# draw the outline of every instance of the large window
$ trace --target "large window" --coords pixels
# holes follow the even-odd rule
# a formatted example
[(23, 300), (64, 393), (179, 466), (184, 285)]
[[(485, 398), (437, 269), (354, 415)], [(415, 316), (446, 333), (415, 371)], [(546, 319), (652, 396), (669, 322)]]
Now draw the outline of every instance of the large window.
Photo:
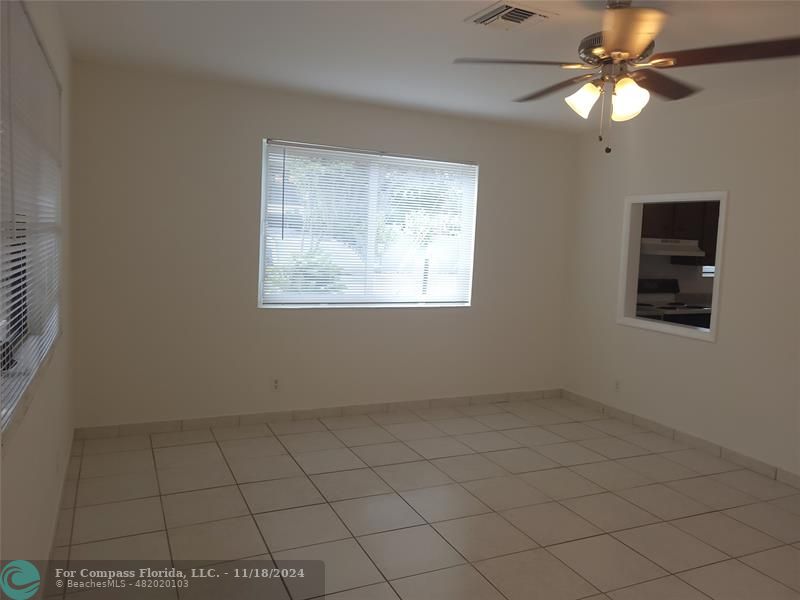
[(5, 428), (58, 333), (60, 171), (60, 88), (20, 2), (0, 2), (0, 208), (0, 424)]
[(478, 166), (267, 140), (264, 145), (263, 167), (260, 305), (291, 307), (345, 306), (464, 306), (470, 305), (478, 170)]

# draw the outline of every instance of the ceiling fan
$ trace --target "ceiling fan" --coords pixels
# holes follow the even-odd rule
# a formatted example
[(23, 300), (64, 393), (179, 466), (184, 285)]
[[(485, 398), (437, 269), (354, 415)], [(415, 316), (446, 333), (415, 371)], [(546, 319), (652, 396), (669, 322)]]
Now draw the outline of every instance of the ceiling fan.
[(627, 121), (638, 115), (648, 102), (651, 92), (669, 100), (678, 100), (699, 92), (700, 88), (689, 85), (659, 72), (664, 69), (720, 63), (767, 59), (800, 55), (800, 37), (777, 39), (721, 46), (700, 48), (653, 54), (656, 38), (664, 24), (666, 13), (658, 9), (630, 6), (632, 0), (609, 0), (604, 14), (602, 31), (587, 36), (581, 40), (577, 51), (581, 61), (574, 63), (554, 61), (478, 58), (458, 58), (455, 63), (470, 64), (543, 65), (587, 72), (516, 99), (517, 102), (526, 102), (538, 99), (562, 89), (584, 82), (583, 86), (564, 100), (580, 116), (587, 119), (595, 103), (605, 93), (611, 92), (612, 111), (611, 119), (615, 121)]

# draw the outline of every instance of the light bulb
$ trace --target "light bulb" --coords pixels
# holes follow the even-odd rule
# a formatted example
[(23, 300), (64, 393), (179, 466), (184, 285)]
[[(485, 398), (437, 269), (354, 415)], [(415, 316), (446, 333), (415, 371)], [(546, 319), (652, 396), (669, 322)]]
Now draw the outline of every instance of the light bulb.
[(635, 81), (629, 77), (624, 77), (616, 83), (612, 100), (612, 112), (611, 119), (618, 122), (629, 120), (637, 116), (649, 101), (650, 95), (647, 90), (637, 85)]
[(599, 87), (590, 82), (583, 86), (573, 94), (565, 98), (565, 101), (571, 109), (584, 119), (587, 119), (594, 105), (597, 101), (601, 94)]

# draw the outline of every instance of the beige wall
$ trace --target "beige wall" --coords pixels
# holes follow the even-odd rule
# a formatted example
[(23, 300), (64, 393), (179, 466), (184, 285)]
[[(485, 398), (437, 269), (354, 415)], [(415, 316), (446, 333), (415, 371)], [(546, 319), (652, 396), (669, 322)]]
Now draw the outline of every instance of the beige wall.
[[(800, 97), (796, 94), (696, 111), (681, 103), (659, 104), (655, 100), (634, 122), (612, 129), (613, 154), (606, 156), (592, 135), (582, 144), (580, 170), (582, 183), (570, 216), (571, 232), (568, 338), (565, 354), (565, 386), (572, 390), (800, 474), (800, 395), (798, 391), (798, 359), (800, 284), (798, 277), (800, 205), (796, 182), (800, 169), (800, 121), (796, 110)], [(623, 198), (628, 194), (729, 190), (717, 342), (710, 343), (619, 325), (615, 321), (621, 240)], [(615, 380), (620, 380), (620, 392), (615, 391)]]
[[(562, 386), (793, 471), (800, 471), (798, 383), (799, 287), (791, 276), (800, 257), (795, 229), (799, 214), (794, 180), (798, 167), (798, 123), (791, 96), (703, 109), (654, 101), (636, 121), (612, 129), (613, 154), (606, 156), (592, 134), (580, 142), (565, 134), (209, 81), (178, 75), (80, 63), (75, 65), (74, 156), (74, 260), (76, 316), (87, 324), (78, 334), (75, 390), (80, 398), (78, 423), (83, 426), (460, 395)], [(266, 136), (481, 163), (473, 307), (469, 309), (276, 311), (256, 309), (260, 141)], [(614, 321), (624, 195), (719, 189), (730, 192), (717, 343), (712, 344), (618, 325)], [(282, 390), (274, 393), (269, 382), (278, 377)]]
[[(800, 473), (800, 286), (795, 277), (800, 250), (796, 228), (800, 215), (795, 180), (800, 168), (797, 97), (772, 98), (698, 111), (679, 105), (649, 107), (641, 117), (612, 134), (614, 152), (607, 157), (590, 135), (582, 142), (566, 134), (124, 69), (78, 63), (74, 69), (73, 209), (67, 213), (69, 156), (64, 150), (64, 287), (64, 332), (30, 390), (28, 410), (2, 445), (2, 556), (44, 558), (50, 549), (73, 424), (69, 382), (80, 399), (77, 423), (84, 426), (562, 386)], [(260, 139), (268, 136), (481, 163), (473, 307), (468, 309), (268, 311), (256, 309), (260, 156)], [(717, 189), (730, 191), (718, 340), (712, 344), (617, 325), (614, 318), (624, 195)], [(31, 2), (30, 11), (64, 87), (65, 111), (70, 89), (69, 58), (54, 6)], [(273, 377), (281, 378), (281, 392), (269, 389)]]
[[(28, 412), (18, 414), (12, 428), (2, 439), (2, 473), (0, 477), (2, 500), (0, 549), (4, 559), (46, 559), (50, 551), (73, 432), (73, 416), (69, 393), (70, 365), (69, 338), (71, 331), (70, 309), (68, 304), (70, 277), (66, 268), (62, 274), (62, 334), (56, 341), (47, 361), (30, 387), (24, 400)], [(62, 265), (69, 263), (68, 209), (69, 133), (68, 109), (70, 76), (70, 60), (56, 7), (51, 4), (29, 2), (27, 7), (41, 40), (62, 84), (62, 224), (63, 228)]]
[[(464, 119), (163, 74), (78, 63), (74, 65), (73, 156), (75, 305), (80, 326), (77, 336), (76, 394), (80, 397), (78, 424), (84, 426), (489, 393), (559, 386), (565, 259), (565, 212), (572, 188), (574, 137), (543, 130)], [(266, 310), (257, 308), (261, 139), (267, 137), (370, 149), (481, 164), (472, 308), (445, 309), (382, 309)], [(280, 378), (281, 391), (271, 390), (271, 378)]]

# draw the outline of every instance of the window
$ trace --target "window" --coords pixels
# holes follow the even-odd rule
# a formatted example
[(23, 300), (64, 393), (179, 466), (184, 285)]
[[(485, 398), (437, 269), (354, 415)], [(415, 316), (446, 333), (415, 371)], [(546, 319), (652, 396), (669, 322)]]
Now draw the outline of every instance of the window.
[(263, 166), (261, 267), (260, 272), (260, 305), (265, 307), (416, 306), (470, 306), (471, 292), (478, 166), (268, 140), (264, 143)]
[(24, 393), (56, 337), (59, 326), (58, 290), (59, 286), (60, 137), (60, 88), (23, 7), (20, 2), (1, 2), (0, 58), (2, 62), (0, 111), (0, 286), (0, 424), (5, 429)]
[(711, 342), (715, 342), (719, 317), (720, 274), (722, 269), (724, 221), (727, 196), (726, 192), (699, 192), (691, 193), (633, 196), (626, 198), (625, 205), (619, 288), (618, 324)]

